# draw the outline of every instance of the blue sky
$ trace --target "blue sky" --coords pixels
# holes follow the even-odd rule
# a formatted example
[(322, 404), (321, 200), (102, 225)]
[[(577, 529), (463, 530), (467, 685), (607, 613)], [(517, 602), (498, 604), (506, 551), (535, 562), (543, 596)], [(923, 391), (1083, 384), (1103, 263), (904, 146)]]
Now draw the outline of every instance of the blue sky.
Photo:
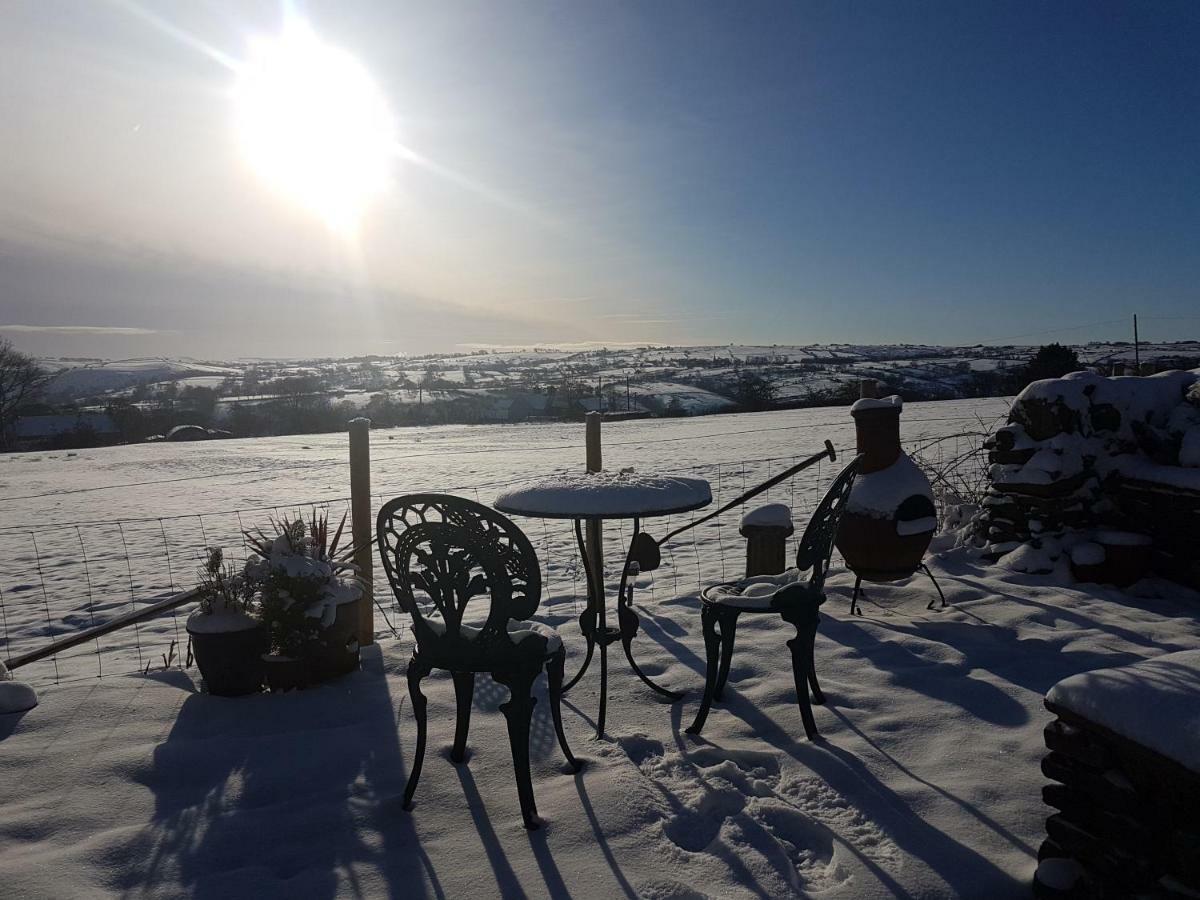
[[(1200, 276), (1200, 5), (1193, 3), (654, 3), (212, 3), (38, 3), (6, 7), (0, 41), (0, 108), (7, 149), (0, 162), (0, 328), (34, 352), (111, 356), (150, 353), (287, 356), (456, 350), (470, 345), (599, 342), (979, 342), (1026, 334), (1026, 341), (1125, 338), (1133, 311), (1151, 340), (1195, 337)], [(231, 88), (253, 35), (277, 35), (286, 16), (303, 17), (322, 40), (355, 56), (393, 110), (399, 140), (421, 163), (401, 157), (349, 240), (266, 185), (238, 154)]]

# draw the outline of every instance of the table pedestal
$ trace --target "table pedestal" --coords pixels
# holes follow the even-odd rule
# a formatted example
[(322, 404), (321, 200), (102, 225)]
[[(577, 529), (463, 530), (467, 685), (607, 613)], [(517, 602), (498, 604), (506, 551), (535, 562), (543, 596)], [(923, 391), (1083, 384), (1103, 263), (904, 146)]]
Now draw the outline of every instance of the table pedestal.
[[(603, 572), (588, 553), (581, 520), (576, 519), (575, 528), (578, 545), (585, 569), (588, 592), (587, 608), (579, 617), (579, 623), (586, 642), (586, 654), (581, 668), (563, 688), (564, 692), (574, 686), (588, 669), (594, 655), (596, 646), (600, 646), (600, 702), (597, 723), (597, 737), (603, 737), (606, 718), (607, 700), (607, 649), (610, 644), (620, 641), (631, 669), (649, 687), (660, 694), (674, 700), (682, 699), (683, 693), (669, 690), (657, 684), (640, 669), (632, 654), (632, 641), (640, 629), (640, 619), (633, 607), (633, 584), (630, 578), (631, 572), (632, 540), (624, 563), (617, 601), (617, 627), (608, 626), (605, 605), (605, 588)], [(640, 533), (640, 519), (634, 518), (633, 523), (633, 538)]]

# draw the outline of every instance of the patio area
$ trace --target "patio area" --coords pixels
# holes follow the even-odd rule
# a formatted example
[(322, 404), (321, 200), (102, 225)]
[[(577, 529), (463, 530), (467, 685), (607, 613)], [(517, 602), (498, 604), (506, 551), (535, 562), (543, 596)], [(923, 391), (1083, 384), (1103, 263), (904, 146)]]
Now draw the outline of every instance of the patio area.
[[(774, 616), (743, 623), (724, 702), (714, 706), (702, 738), (684, 734), (701, 696), (705, 664), (697, 598), (638, 595), (640, 661), (649, 676), (688, 695), (678, 704), (661, 701), (625, 669), (610, 676), (607, 740), (594, 739), (598, 681), (584, 677), (563, 703), (567, 736), (585, 769), (571, 775), (556, 745), (541, 680), (531, 742), (534, 788), (544, 827), (526, 832), (518, 812), (504, 717), (494, 710), (508, 692), (483, 675), (478, 682), (466, 765), (454, 766), (447, 756), (454, 732), (454, 691), (449, 676), (428, 677), (430, 744), (414, 809), (401, 809), (416, 730), (403, 675), (411, 641), (392, 641), (365, 655), (364, 670), (311, 691), (233, 699), (204, 696), (183, 671), (45, 688), (38, 708), (0, 724), (0, 882), (17, 897), (54, 897), (108, 894), (272, 897), (394, 896), (773, 897), (822, 892), (832, 896), (1027, 896), (1048, 811), (1041, 801), (1045, 691), (1066, 675), (1200, 647), (1200, 607), (1195, 594), (1168, 581), (1144, 580), (1130, 594), (1091, 585), (1068, 588), (1063, 577), (1013, 573), (960, 548), (929, 559), (952, 607), (928, 612), (928, 579), (871, 587), (860, 618), (847, 614), (853, 575), (834, 569), (815, 647), (827, 705), (814, 710), (823, 741), (805, 741), (784, 641), (794, 632)], [(538, 614), (565, 636), (569, 673), (578, 667), (583, 644), (572, 616), (551, 608)]]

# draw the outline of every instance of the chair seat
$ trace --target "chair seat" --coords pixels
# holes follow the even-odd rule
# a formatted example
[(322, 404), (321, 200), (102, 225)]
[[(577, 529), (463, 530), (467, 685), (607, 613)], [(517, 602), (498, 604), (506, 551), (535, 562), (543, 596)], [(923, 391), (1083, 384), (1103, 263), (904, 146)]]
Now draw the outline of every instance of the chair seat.
[(705, 588), (701, 595), (702, 601), (707, 604), (745, 612), (768, 611), (778, 608), (778, 603), (789, 603), (809, 598), (811, 593), (804, 582), (800, 581), (800, 571), (793, 567), (777, 575), (763, 575), (715, 585)]
[[(556, 654), (562, 646), (562, 639), (556, 630), (550, 626), (538, 621), (509, 619), (507, 625), (507, 632), (514, 643), (519, 644), (536, 635), (545, 638), (547, 643), (546, 654)], [(446, 630), (445, 621), (435, 613), (425, 617), (425, 621), (433, 632), (439, 636), (443, 635)], [(466, 641), (473, 641), (479, 634), (482, 628), (465, 624), (460, 627), (460, 634)]]

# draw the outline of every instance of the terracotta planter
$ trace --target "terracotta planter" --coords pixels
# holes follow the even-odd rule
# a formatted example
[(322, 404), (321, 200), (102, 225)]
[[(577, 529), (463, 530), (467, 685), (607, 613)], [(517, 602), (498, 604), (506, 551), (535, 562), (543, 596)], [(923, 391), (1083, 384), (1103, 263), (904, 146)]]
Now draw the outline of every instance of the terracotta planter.
[(208, 693), (219, 696), (239, 696), (261, 692), (263, 678), (261, 656), (267, 648), (266, 628), (260, 624), (253, 627), (227, 632), (194, 631), (188, 628), (193, 653)]
[(856, 425), (857, 450), (864, 458), (838, 529), (836, 544), (848, 567), (862, 580), (877, 582), (895, 581), (911, 576), (919, 567), (936, 529), (936, 511), (928, 479), (902, 450), (899, 435), (899, 419), (902, 407), (898, 397), (885, 400), (861, 400), (850, 409)]

